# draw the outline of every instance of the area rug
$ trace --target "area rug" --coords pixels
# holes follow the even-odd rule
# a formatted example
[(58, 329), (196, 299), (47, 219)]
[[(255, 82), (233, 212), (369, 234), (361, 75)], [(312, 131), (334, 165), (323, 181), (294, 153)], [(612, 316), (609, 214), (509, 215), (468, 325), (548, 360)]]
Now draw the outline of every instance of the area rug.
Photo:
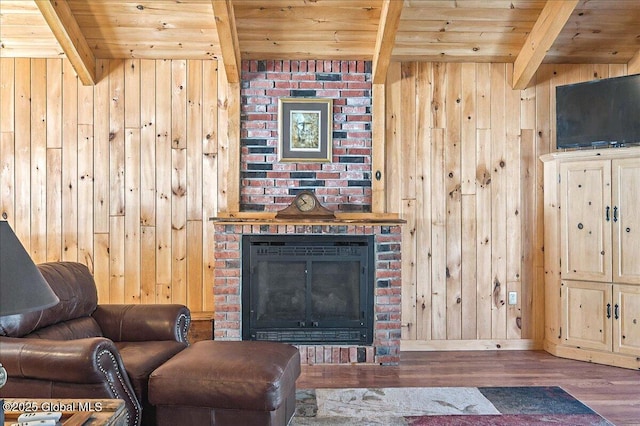
[(547, 424), (584, 426), (589, 425), (613, 425), (559, 387), (432, 387), (428, 388), (374, 388), (297, 390), (296, 413), (290, 424), (294, 426), (315, 425), (333, 426), (370, 425), (463, 425), (540, 425)]

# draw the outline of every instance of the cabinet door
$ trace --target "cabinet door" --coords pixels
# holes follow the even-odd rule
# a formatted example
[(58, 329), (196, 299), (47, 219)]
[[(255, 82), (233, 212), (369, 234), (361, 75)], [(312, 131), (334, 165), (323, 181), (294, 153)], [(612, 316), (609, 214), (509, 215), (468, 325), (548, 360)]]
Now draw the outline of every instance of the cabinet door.
[(628, 285), (613, 285), (614, 315), (614, 346), (613, 350), (620, 353), (640, 356), (640, 286)]
[(611, 160), (585, 161), (563, 163), (560, 168), (561, 214), (561, 271), (563, 279), (570, 279), (594, 281), (611, 281), (611, 213)]
[(613, 282), (640, 284), (640, 159), (636, 158), (613, 160), (612, 165), (612, 173), (613, 233)]
[(561, 286), (561, 298), (563, 318), (563, 328), (562, 333), (566, 344), (582, 348), (611, 351), (612, 347), (611, 317), (613, 307), (611, 301), (613, 284), (563, 280)]

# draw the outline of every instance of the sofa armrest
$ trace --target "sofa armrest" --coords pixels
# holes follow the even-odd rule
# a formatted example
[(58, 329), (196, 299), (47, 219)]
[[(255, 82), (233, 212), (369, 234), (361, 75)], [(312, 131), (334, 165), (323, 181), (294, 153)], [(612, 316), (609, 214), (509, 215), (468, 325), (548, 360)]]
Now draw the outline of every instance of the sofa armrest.
[[(26, 388), (51, 391), (55, 394), (55, 387), (63, 389), (63, 395), (74, 395), (69, 389), (74, 389), (74, 385), (80, 385), (76, 397), (87, 397), (81, 386), (88, 385), (83, 389), (91, 389), (91, 397), (102, 397), (124, 400), (128, 415), (127, 424), (131, 426), (139, 426), (141, 417), (141, 406), (136, 396), (117, 349), (112, 341), (103, 337), (96, 337), (71, 340), (54, 340), (34, 338), (20, 338), (0, 337), (0, 358), (9, 378), (6, 386), (0, 390), (4, 396), (9, 396), (18, 388), (22, 394)], [(104, 389), (105, 395), (96, 393), (96, 389)]]
[(71, 341), (62, 341), (45, 339), (13, 338), (1, 337), (0, 342), (0, 358), (10, 378), (21, 378), (45, 380), (59, 382), (88, 384), (104, 382), (108, 372), (116, 371), (119, 375), (123, 370), (117, 348), (110, 340), (100, 337), (79, 339)]
[(141, 304), (137, 305), (129, 304), (100, 304), (92, 315), (100, 327), (105, 337), (117, 342), (130, 341), (155, 341), (172, 340), (188, 344), (187, 337), (191, 318), (189, 309), (185, 306), (177, 304)]

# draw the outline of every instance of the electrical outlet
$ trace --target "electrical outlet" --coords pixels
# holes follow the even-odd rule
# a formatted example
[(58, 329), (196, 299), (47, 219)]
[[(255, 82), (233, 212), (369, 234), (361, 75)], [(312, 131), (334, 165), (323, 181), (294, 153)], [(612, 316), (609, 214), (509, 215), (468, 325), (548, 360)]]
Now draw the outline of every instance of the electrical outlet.
[(513, 291), (509, 291), (511, 292), (508, 292), (508, 304), (511, 305), (517, 305), (517, 292)]

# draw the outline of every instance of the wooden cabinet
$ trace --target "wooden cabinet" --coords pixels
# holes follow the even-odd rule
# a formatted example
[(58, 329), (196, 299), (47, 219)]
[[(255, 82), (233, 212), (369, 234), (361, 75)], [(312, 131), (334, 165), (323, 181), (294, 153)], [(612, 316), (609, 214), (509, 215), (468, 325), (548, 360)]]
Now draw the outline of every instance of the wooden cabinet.
[(640, 368), (640, 148), (626, 148), (555, 153), (543, 156), (544, 172), (545, 276), (545, 348), (554, 355), (636, 369)]
[(591, 349), (635, 356), (640, 356), (640, 286), (612, 284), (596, 282), (562, 280), (561, 287), (562, 324), (564, 344), (581, 349)]
[(612, 160), (612, 198), (613, 248), (612, 252), (613, 278), (615, 282), (640, 284), (640, 157)]

